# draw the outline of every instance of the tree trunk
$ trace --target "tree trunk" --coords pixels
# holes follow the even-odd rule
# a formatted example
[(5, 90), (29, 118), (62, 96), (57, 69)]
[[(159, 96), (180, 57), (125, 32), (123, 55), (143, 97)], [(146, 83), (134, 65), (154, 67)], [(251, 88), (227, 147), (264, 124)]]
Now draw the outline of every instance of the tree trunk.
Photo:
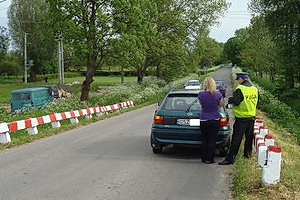
[[(89, 97), (90, 86), (94, 80), (93, 79), (97, 65), (100, 65), (95, 63), (97, 63), (98, 52), (99, 53), (97, 45), (97, 37), (96, 39), (97, 34), (96, 30), (92, 27), (95, 27), (96, 23), (96, 18), (97, 8), (96, 10), (97, 1), (92, 0), (94, 1), (90, 1), (89, 9), (90, 15), (88, 24), (87, 39), (87, 44), (91, 45), (92, 49), (87, 54), (87, 66), (86, 77), (82, 84), (82, 90), (80, 100), (83, 101), (87, 101)], [(84, 2), (88, 5), (88, 1)]]
[(290, 63), (285, 69), (285, 79), (286, 87), (290, 89), (294, 88), (295, 84), (294, 86), (294, 74), (293, 65), (292, 67)]
[(269, 78), (271, 82), (275, 81), (275, 72), (276, 74), (275, 70), (275, 66), (273, 65), (271, 65), (270, 72), (270, 77)]
[(96, 66), (96, 55), (89, 55), (88, 58), (88, 62), (87, 66), (88, 68), (86, 73), (86, 77), (82, 84), (82, 90), (80, 100), (83, 101), (87, 101), (89, 97), (90, 86), (94, 80), (93, 79), (95, 72)]
[(122, 65), (121, 70), (121, 82), (123, 85), (124, 81), (124, 67)]
[(161, 69), (159, 64), (156, 69), (156, 76), (157, 78), (161, 78), (162, 74)]
[(36, 82), (37, 80), (37, 74), (34, 70), (30, 70), (30, 73), (29, 82)]
[(143, 70), (141, 69), (137, 69), (137, 80), (138, 84), (142, 84), (143, 79), (144, 75)]
[(263, 74), (262, 70), (259, 70), (259, 74), (260, 78), (263, 78)]

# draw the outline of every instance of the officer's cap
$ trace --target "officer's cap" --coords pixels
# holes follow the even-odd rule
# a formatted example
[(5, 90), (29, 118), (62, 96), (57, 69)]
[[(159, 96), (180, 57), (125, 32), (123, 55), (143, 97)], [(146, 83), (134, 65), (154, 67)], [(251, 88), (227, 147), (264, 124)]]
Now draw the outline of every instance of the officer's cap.
[(248, 78), (249, 76), (249, 74), (245, 72), (240, 72), (236, 73), (236, 80), (240, 78)]

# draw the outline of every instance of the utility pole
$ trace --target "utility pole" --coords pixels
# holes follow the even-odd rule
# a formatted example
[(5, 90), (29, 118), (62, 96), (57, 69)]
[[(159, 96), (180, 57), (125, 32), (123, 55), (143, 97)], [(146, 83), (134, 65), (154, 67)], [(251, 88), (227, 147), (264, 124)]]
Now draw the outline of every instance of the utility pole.
[(61, 76), (62, 78), (61, 69), (61, 54), (60, 50), (61, 50), (60, 44), (60, 40), (58, 38), (58, 74), (59, 84), (62, 84), (62, 79)]
[(63, 48), (62, 35), (61, 33), (57, 33), (56, 38), (58, 42), (58, 71), (59, 84), (64, 84), (64, 63)]
[(24, 81), (26, 85), (27, 83), (27, 69), (28, 71), (27, 64), (27, 34), (29, 34), (25, 32), (24, 45), (24, 70), (25, 72), (24, 77)]
[(61, 54), (61, 68), (62, 80), (62, 84), (66, 83), (64, 81), (64, 52), (63, 45), (63, 41), (61, 38), (60, 42), (61, 42), (60, 48), (61, 46), (61, 52), (60, 50)]

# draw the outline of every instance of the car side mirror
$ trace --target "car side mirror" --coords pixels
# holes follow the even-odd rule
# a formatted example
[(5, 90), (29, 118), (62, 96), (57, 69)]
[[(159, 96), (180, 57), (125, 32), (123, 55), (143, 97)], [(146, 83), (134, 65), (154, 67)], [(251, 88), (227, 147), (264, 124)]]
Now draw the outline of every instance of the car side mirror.
[(161, 104), (161, 102), (158, 102), (157, 105), (160, 106)]

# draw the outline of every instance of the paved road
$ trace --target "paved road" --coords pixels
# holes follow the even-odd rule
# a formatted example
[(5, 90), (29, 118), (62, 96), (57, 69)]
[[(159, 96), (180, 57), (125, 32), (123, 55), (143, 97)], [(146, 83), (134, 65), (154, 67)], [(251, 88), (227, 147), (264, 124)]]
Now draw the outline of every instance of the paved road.
[[(154, 155), (149, 144), (149, 134), (155, 106), (152, 105), (86, 126), (15, 148), (0, 152), (0, 200), (11, 200), (18, 199), (22, 200), (47, 199), (52, 200), (75, 199), (128, 200), (191, 200), (228, 199), (229, 187), (228, 177), (230, 169), (228, 166), (208, 165), (201, 162), (198, 149), (168, 149), (166, 153), (161, 155)], [(224, 68), (214, 75), (223, 79), (228, 76), (230, 69)]]

